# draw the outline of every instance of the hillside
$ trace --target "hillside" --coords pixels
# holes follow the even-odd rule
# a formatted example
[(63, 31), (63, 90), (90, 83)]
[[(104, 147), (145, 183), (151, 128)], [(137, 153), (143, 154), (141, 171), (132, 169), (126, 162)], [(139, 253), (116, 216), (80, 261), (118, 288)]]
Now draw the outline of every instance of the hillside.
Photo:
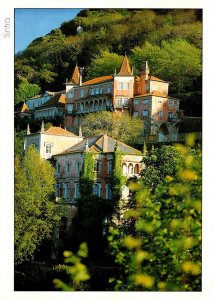
[[(38, 85), (42, 91), (48, 90), (56, 91), (65, 89), (63, 83), (69, 78), (77, 60), (79, 66), (84, 67), (83, 80), (98, 76), (113, 74), (115, 69), (119, 67), (122, 57), (126, 52), (135, 70), (135, 75), (139, 71), (141, 61), (148, 60), (152, 74), (170, 82), (170, 94), (181, 97), (183, 110), (192, 115), (201, 115), (201, 92), (202, 72), (201, 61), (202, 39), (202, 10), (173, 10), (167, 9), (149, 10), (145, 9), (139, 10), (127, 9), (94, 9), (92, 10), (82, 10), (75, 19), (63, 23), (60, 28), (54, 30), (47, 35), (34, 40), (24, 51), (15, 56), (15, 86), (17, 92), (23, 81)], [(84, 31), (79, 36), (76, 31), (80, 21)]]

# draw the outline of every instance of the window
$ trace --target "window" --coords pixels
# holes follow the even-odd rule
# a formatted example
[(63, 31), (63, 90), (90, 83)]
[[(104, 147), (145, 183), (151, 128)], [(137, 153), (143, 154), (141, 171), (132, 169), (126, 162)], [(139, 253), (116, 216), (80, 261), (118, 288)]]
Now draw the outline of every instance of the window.
[(169, 105), (170, 107), (174, 106), (174, 101), (173, 100), (169, 100)]
[(56, 166), (56, 175), (60, 175), (60, 167), (61, 167), (59, 163), (57, 161)]
[(122, 105), (122, 98), (121, 97), (117, 97), (116, 99), (116, 103), (117, 107), (121, 107)]
[(66, 162), (65, 168), (66, 174), (69, 174), (71, 169), (71, 163), (70, 162)]
[(148, 104), (149, 102), (149, 100), (148, 99), (144, 99), (143, 102), (143, 104)]
[(138, 111), (136, 111), (133, 113), (133, 117), (138, 117), (139, 115)]
[(100, 161), (96, 161), (94, 166), (94, 170), (95, 172), (99, 172), (100, 174), (101, 170), (101, 162)]
[(84, 104), (82, 102), (80, 105), (80, 111), (83, 111), (84, 109)]
[(148, 116), (148, 111), (147, 110), (143, 110), (143, 116)]
[(126, 175), (127, 173), (127, 168), (126, 164), (123, 164), (122, 167), (123, 175)]
[(99, 91), (100, 94), (104, 93), (103, 92), (103, 86), (100, 86)]
[(129, 82), (118, 82), (118, 90), (128, 90), (129, 88)]
[(170, 120), (173, 116), (173, 113), (171, 112), (170, 113), (169, 111), (168, 116)]
[(77, 199), (78, 199), (80, 194), (79, 191), (79, 183), (74, 183), (74, 198)]
[(134, 105), (138, 105), (139, 104), (139, 100), (135, 99), (134, 100)]
[(46, 153), (51, 153), (51, 144), (46, 144)]
[(85, 94), (85, 90), (83, 89), (81, 89), (80, 92), (80, 97), (83, 98)]
[(108, 161), (107, 164), (107, 172), (108, 174), (112, 173), (112, 161)]
[(90, 93), (90, 95), (94, 95), (95, 93), (94, 88), (91, 88)]
[(139, 174), (139, 165), (137, 163), (134, 168), (134, 174)]
[(130, 164), (128, 168), (128, 173), (130, 174), (134, 174), (134, 169), (132, 164)]
[(97, 86), (95, 89), (95, 94), (99, 94), (99, 88)]
[(124, 98), (124, 106), (128, 106), (129, 104), (129, 98), (125, 97)]
[(149, 91), (149, 84), (147, 82), (146, 87), (146, 93), (150, 92)]
[(65, 184), (64, 182), (64, 197), (65, 199), (69, 199), (70, 197), (70, 183), (66, 182)]
[(78, 161), (76, 161), (76, 174), (79, 174), (80, 170), (80, 162)]
[(100, 198), (101, 194), (101, 183), (95, 183), (93, 186), (93, 194), (99, 196)]
[(72, 112), (73, 110), (73, 104), (67, 104), (67, 110), (68, 112)]
[(56, 185), (56, 189), (55, 194), (56, 198), (59, 198), (61, 195), (60, 187), (60, 183), (57, 183)]
[(107, 93), (110, 93), (111, 91), (111, 87), (108, 83), (107, 88)]
[(158, 116), (161, 117), (163, 116), (163, 112), (162, 111), (158, 111)]
[(111, 184), (110, 183), (106, 184), (105, 188), (106, 186), (106, 199), (111, 199), (112, 197), (111, 193), (112, 195), (111, 190)]
[(162, 99), (158, 99), (158, 103), (162, 103)]

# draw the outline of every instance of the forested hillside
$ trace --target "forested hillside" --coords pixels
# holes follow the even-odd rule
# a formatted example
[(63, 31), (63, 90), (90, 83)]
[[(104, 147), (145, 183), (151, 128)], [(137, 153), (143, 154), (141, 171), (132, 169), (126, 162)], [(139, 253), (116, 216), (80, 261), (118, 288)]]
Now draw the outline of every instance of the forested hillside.
[[(42, 91), (49, 90), (54, 91), (63, 90), (65, 80), (70, 77), (77, 60), (78, 65), (84, 68), (83, 80), (98, 76), (112, 74), (118, 69), (123, 56), (126, 52), (137, 75), (141, 61), (148, 60), (152, 74), (170, 82), (170, 94), (182, 99), (181, 105), (184, 110), (192, 115), (201, 115), (202, 53), (202, 10), (164, 9), (153, 10), (113, 9), (94, 9), (92, 10), (82, 10), (75, 19), (63, 23), (59, 29), (54, 30), (47, 35), (34, 40), (23, 52), (17, 54), (15, 58), (15, 73), (16, 103), (24, 101), (24, 97), (20, 97), (20, 89), (23, 84), (34, 84), (33, 89), (38, 90), (35, 85), (39, 86)], [(84, 32), (78, 35), (76, 31), (80, 20)]]

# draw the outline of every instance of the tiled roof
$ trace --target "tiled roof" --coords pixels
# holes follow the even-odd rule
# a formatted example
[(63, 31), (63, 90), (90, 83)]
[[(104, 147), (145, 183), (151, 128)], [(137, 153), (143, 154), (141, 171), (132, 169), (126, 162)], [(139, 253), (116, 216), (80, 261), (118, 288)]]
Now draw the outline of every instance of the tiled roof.
[(72, 136), (74, 136), (72, 137), (76, 136), (75, 134), (64, 129), (60, 127), (51, 126), (50, 128), (44, 131), (45, 134), (54, 135)]
[(121, 65), (120, 70), (118, 74), (119, 75), (125, 75), (123, 76), (128, 75), (132, 75), (132, 71), (127, 57), (126, 54)]
[(163, 82), (167, 82), (167, 81), (160, 79), (154, 76), (149, 76), (148, 80), (149, 79), (150, 80)]
[(171, 97), (162, 93), (157, 91), (152, 91), (154, 92), (140, 95), (134, 96), (134, 98), (138, 98), (139, 97), (140, 98), (141, 97), (154, 96), (166, 98), (171, 98)]
[(88, 142), (88, 147), (90, 152), (102, 152), (109, 153), (114, 152), (116, 145), (118, 150), (119, 151), (126, 154), (139, 155), (142, 153), (136, 149), (129, 146), (123, 143), (112, 138), (105, 134), (103, 134), (97, 136), (82, 140), (82, 141), (68, 149), (63, 152), (58, 155), (60, 155), (78, 152), (84, 152), (86, 147), (86, 143)]
[(75, 84), (79, 84), (79, 81), (80, 75), (79, 69), (76, 63), (75, 69), (74, 69), (72, 77), (70, 81)]
[(101, 83), (107, 81), (113, 80), (113, 76), (111, 75), (107, 75), (109, 76), (104, 76), (95, 78), (87, 81), (81, 84), (83, 85), (81, 86), (90, 85)]
[(42, 105), (43, 106), (38, 107), (38, 109), (43, 107), (50, 106), (60, 103), (63, 104), (65, 104), (66, 98), (66, 97), (63, 93), (61, 94), (59, 93), (57, 94), (51, 98), (47, 102)]
[(24, 112), (28, 112), (29, 110), (29, 109), (25, 102), (24, 103), (21, 110), (22, 114)]

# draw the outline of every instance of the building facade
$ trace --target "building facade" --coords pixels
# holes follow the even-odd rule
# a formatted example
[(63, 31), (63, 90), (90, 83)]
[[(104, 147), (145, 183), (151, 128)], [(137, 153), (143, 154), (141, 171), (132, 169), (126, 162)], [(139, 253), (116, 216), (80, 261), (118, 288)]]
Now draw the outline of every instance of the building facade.
[(79, 126), (83, 117), (89, 113), (101, 111), (107, 111), (123, 113), (143, 120), (146, 125), (145, 136), (157, 136), (159, 141), (166, 140), (166, 136), (175, 136), (178, 132), (178, 125), (182, 115), (181, 111), (179, 110), (180, 100), (169, 96), (169, 83), (150, 74), (149, 66), (147, 61), (141, 64), (141, 69), (138, 76), (135, 76), (133, 70), (130, 66), (127, 56), (125, 55), (119, 70), (112, 75), (108, 75), (96, 78), (83, 82), (82, 75), (82, 69), (76, 65), (70, 79), (65, 82), (66, 90), (55, 93), (47, 92), (26, 101), (23, 106), (21, 114), (25, 116), (31, 116), (37, 120), (53, 120), (58, 117), (62, 119), (67, 128)]
[[(83, 140), (79, 143), (59, 154), (53, 156), (56, 170), (56, 198), (64, 198), (68, 203), (76, 202), (80, 195), (79, 185), (80, 175), (84, 161), (85, 153), (89, 151), (92, 153), (95, 160), (94, 167), (94, 173), (93, 194), (105, 199), (111, 199), (112, 193), (112, 172), (115, 147), (116, 147), (118, 151), (122, 153), (121, 166), (123, 175), (127, 178), (135, 176), (139, 176), (142, 166), (142, 156), (141, 152), (104, 134)], [(124, 186), (122, 192), (122, 198), (127, 199), (129, 195), (129, 190), (127, 186)]]

